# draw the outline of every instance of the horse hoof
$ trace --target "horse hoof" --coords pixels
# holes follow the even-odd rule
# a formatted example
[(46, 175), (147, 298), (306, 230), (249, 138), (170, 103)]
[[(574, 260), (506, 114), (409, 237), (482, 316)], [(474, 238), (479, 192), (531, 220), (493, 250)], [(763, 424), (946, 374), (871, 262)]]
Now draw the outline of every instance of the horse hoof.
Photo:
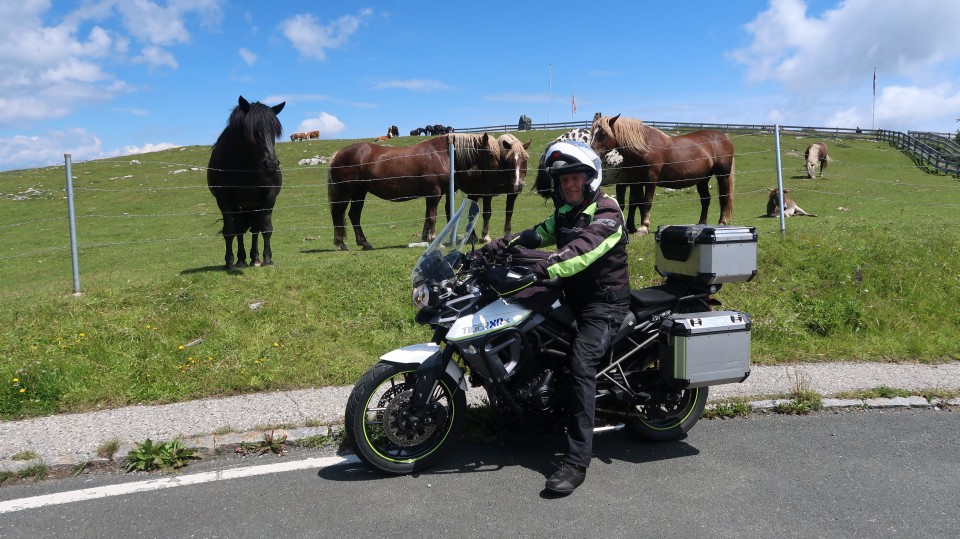
[(367, 251), (372, 250), (374, 249), (372, 245), (368, 243), (361, 244), (362, 250)]
[(335, 247), (340, 251), (347, 251), (348, 249), (346, 245), (344, 244), (335, 244)]

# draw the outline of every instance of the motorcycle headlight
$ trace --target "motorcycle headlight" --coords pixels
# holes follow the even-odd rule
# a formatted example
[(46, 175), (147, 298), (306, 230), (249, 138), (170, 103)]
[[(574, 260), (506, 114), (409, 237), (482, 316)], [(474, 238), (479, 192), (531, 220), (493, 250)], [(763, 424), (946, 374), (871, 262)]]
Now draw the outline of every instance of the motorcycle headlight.
[(413, 288), (412, 295), (412, 304), (418, 309), (423, 309), (431, 305), (431, 291), (429, 286), (425, 283), (421, 283)]

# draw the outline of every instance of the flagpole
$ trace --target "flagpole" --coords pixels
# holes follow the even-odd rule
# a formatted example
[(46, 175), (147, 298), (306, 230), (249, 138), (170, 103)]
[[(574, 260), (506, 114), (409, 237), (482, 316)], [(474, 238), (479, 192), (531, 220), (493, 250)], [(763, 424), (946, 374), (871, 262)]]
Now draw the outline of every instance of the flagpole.
[(549, 68), (548, 91), (548, 102), (547, 119), (547, 123), (550, 124), (550, 107), (552, 88), (552, 64), (549, 64)]
[(875, 111), (876, 89), (876, 65), (874, 70), (873, 85), (873, 100), (872, 115), (872, 119), (871, 130), (875, 132)]

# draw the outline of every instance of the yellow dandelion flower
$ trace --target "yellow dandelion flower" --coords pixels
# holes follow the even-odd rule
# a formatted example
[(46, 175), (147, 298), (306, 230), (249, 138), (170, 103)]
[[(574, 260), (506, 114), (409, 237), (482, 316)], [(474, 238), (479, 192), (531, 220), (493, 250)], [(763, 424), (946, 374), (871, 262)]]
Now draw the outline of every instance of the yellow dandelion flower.
[(185, 346), (184, 345), (180, 345), (179, 344), (178, 349), (181, 350), (185, 349)]
[(13, 378), (12, 381), (14, 383), (19, 383), (19, 378)]
[(19, 391), (19, 393), (25, 393), (26, 391), (26, 389), (25, 388), (21, 388)]
[(80, 332), (82, 333), (79, 333), (79, 337), (86, 337), (86, 334), (84, 332)]
[(276, 342), (272, 345), (275, 347), (279, 347), (280, 346), (278, 342)]
[(151, 325), (147, 324), (149, 325), (146, 325), (146, 329), (149, 329), (147, 330), (151, 329)]

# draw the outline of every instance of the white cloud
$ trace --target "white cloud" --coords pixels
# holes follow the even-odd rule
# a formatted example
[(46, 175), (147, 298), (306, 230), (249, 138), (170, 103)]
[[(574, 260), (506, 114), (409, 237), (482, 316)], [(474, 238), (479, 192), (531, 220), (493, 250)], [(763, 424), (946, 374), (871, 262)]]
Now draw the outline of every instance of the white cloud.
[(323, 26), (314, 15), (308, 14), (295, 15), (281, 22), (280, 29), (283, 34), (304, 57), (322, 61), (327, 57), (326, 49), (336, 49), (346, 44), (348, 38), (359, 29), (361, 23), (373, 13), (371, 9), (363, 9), (357, 16), (351, 15), (343, 16)]
[(195, 15), (199, 16), (201, 25), (207, 27), (217, 27), (222, 19), (222, 12), (220, 8), (221, 0), (171, 0), (164, 7), (150, 0), (123, 0), (114, 4), (121, 16), (125, 29), (138, 40), (153, 45), (170, 45), (186, 43), (190, 41), (190, 34), (186, 27), (185, 17)]
[(155, 144), (149, 143), (142, 146), (126, 146), (122, 148), (103, 153), (98, 156), (100, 158), (114, 157), (141, 154), (162, 151), (167, 149), (181, 147), (178, 145), (166, 142)]
[(239, 54), (247, 65), (251, 66), (255, 64), (257, 60), (257, 55), (245, 48), (240, 48), (238, 52)]
[(166, 142), (154, 144), (150, 143), (140, 146), (128, 146), (108, 151), (103, 150), (101, 139), (95, 134), (81, 128), (74, 128), (66, 130), (49, 132), (41, 136), (15, 136), (7, 138), (0, 138), (0, 170), (24, 169), (64, 164), (64, 154), (70, 154), (72, 162), (80, 162), (98, 159), (154, 152), (177, 147), (178, 145)]
[(955, 30), (960, 18), (960, 2), (916, 2), (912, 0), (890, 0), (883, 2), (864, 0), (849, 0), (817, 17), (808, 16), (804, 0), (772, 0), (769, 8), (744, 27), (753, 39), (749, 46), (733, 51), (730, 57), (747, 66), (749, 81), (778, 81), (794, 91), (817, 91), (828, 82), (833, 85), (863, 81), (876, 65), (881, 72), (914, 75), (945, 59), (960, 57), (960, 34)]
[(410, 79), (408, 80), (397, 80), (377, 83), (374, 88), (378, 89), (399, 88), (415, 91), (431, 92), (438, 90), (447, 90), (451, 87), (442, 82), (429, 79)]
[(300, 132), (319, 131), (322, 138), (329, 138), (334, 135), (341, 133), (346, 129), (346, 125), (336, 117), (326, 112), (321, 112), (319, 116), (302, 121), (299, 125), (296, 132)]
[[(922, 119), (942, 118), (944, 111), (955, 110), (956, 89), (949, 86), (929, 86), (931, 82), (944, 80), (938, 72), (943, 63), (960, 59), (960, 2), (918, 2), (911, 0), (846, 0), (819, 14), (809, 14), (807, 2), (800, 0), (771, 0), (769, 8), (744, 27), (751, 40), (748, 45), (728, 54), (729, 59), (746, 66), (747, 80), (755, 83), (774, 82), (781, 85), (791, 103), (787, 110), (779, 111), (787, 122), (806, 125), (869, 126), (872, 111), (850, 106), (850, 95), (861, 91), (869, 104), (874, 67), (878, 72), (877, 125), (890, 129), (915, 128)], [(894, 84), (901, 84), (913, 92), (894, 91)], [(904, 98), (928, 100), (914, 105)], [(881, 99), (887, 84), (888, 98)]]
[(145, 64), (153, 68), (166, 66), (176, 70), (180, 66), (173, 55), (159, 47), (144, 47), (142, 53), (133, 59), (134, 63)]
[[(92, 103), (107, 101), (136, 89), (108, 70), (107, 63), (125, 59), (154, 68), (163, 67), (177, 69), (179, 64), (167, 46), (190, 42), (186, 21), (189, 16), (199, 20), (200, 26), (216, 26), (222, 18), (220, 7), (223, 0), (169, 0), (164, 7), (150, 0), (105, 1), (86, 3), (64, 14), (62, 8), (52, 9), (51, 2), (43, 0), (24, 0), (0, 4), (0, 103), (0, 127), (19, 126), (40, 120), (64, 117), (79, 107)], [(133, 59), (128, 56), (131, 38), (146, 44)], [(47, 19), (60, 21), (52, 26), (45, 23)], [(119, 18), (122, 25), (115, 24)]]
[(43, 136), (17, 136), (0, 139), (0, 168), (5, 170), (56, 165), (64, 164), (64, 154), (71, 154), (72, 161), (81, 161), (93, 158), (101, 152), (101, 140), (94, 135), (82, 129), (71, 129), (66, 131), (55, 131)]

